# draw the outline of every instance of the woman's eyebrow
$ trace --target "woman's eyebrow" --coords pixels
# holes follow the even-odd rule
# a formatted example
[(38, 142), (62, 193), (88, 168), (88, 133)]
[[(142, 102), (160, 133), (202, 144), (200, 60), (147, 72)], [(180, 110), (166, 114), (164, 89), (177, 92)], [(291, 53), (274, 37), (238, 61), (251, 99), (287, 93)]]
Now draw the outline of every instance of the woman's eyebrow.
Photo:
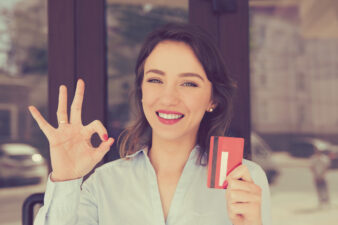
[[(181, 77), (196, 77), (202, 80), (203, 82), (204, 80), (204, 78), (200, 75), (196, 73), (192, 73), (188, 72), (186, 73), (182, 73), (178, 75)], [(149, 73), (154, 73), (160, 75), (165, 75), (165, 72), (162, 71), (157, 69), (151, 69), (147, 71), (146, 74)]]
[(183, 77), (196, 77), (202, 80), (203, 81), (204, 81), (203, 77), (196, 73), (183, 73), (178, 76)]
[(144, 74), (153, 73), (160, 75), (164, 75), (166, 74), (162, 71), (157, 69), (151, 69), (149, 70)]

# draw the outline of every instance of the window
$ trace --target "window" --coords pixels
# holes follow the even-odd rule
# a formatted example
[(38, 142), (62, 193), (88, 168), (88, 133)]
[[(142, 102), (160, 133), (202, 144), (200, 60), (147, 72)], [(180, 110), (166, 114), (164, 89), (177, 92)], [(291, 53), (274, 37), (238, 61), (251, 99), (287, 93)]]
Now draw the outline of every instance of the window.
[[(256, 133), (271, 146), (273, 158), (262, 163), (263, 167), (269, 161), (277, 167), (279, 174), (275, 181), (271, 183), (273, 220), (275, 224), (314, 224), (319, 220), (334, 224), (338, 219), (337, 215), (329, 216), (334, 211), (329, 209), (320, 212), (320, 207), (330, 204), (322, 199), (326, 192), (330, 197), (329, 202), (333, 205), (338, 204), (338, 184), (333, 180), (338, 180), (338, 172), (330, 167), (326, 168), (325, 172), (326, 186), (321, 186), (313, 180), (319, 179), (311, 168), (321, 161), (312, 159), (314, 148), (321, 149), (315, 143), (326, 141), (328, 146), (337, 145), (337, 139), (338, 129), (337, 125), (338, 115), (336, 109), (338, 105), (336, 90), (338, 86), (337, 76), (331, 76), (332, 71), (337, 68), (338, 58), (335, 54), (338, 46), (338, 39), (337, 16), (329, 17), (335, 15), (338, 8), (338, 2), (329, 0), (321, 1), (290, 1), (284, 0), (274, 1), (250, 0), (250, 30), (258, 30), (262, 32), (251, 32), (250, 40), (254, 40), (259, 46), (250, 49), (250, 64), (255, 66), (251, 73), (251, 82), (258, 85), (251, 85), (252, 106), (252, 131)], [(267, 83), (262, 82), (261, 75), (256, 72), (264, 65)], [(269, 123), (265, 122), (269, 114)], [(336, 163), (332, 158), (332, 166)]]
[(44, 191), (48, 170), (49, 153), (48, 148), (48, 142), (27, 110), (27, 106), (31, 104), (39, 108), (42, 114), (47, 118), (47, 16), (46, 1), (38, 0), (2, 0), (0, 4), (0, 200), (2, 204), (0, 214), (0, 224), (15, 224), (21, 221), (21, 209), (23, 201), (31, 194)]

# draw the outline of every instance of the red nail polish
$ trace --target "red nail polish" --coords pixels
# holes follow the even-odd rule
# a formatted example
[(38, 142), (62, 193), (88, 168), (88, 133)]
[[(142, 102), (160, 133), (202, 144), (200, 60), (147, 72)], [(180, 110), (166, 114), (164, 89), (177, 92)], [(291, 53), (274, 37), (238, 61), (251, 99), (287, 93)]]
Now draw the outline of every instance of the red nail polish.
[(109, 135), (105, 134), (103, 136), (104, 141), (107, 141), (108, 140), (108, 136)]
[(228, 181), (226, 179), (223, 184), (223, 188), (226, 189), (228, 185)]

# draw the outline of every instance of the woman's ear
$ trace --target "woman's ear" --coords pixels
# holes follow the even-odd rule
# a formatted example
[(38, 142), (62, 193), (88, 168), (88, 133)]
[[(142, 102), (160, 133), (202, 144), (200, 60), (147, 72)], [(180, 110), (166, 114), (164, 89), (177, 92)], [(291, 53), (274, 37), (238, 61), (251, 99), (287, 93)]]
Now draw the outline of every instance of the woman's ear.
[(216, 108), (218, 104), (214, 101), (212, 101), (209, 108), (211, 108), (216, 109)]
[(213, 112), (217, 106), (217, 103), (211, 103), (208, 108), (207, 111), (209, 112)]

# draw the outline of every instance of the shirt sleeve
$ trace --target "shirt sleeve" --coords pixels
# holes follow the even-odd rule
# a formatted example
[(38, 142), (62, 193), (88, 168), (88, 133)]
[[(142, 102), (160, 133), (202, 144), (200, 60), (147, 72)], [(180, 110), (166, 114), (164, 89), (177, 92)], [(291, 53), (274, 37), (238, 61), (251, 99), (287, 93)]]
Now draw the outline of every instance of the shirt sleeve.
[(93, 184), (89, 181), (92, 176), (82, 185), (82, 191), (81, 186), (83, 179), (81, 178), (69, 181), (59, 182), (52, 182), (49, 175), (47, 183), (47, 186), (44, 198), (44, 205), (40, 209), (34, 221), (34, 225), (98, 225), (97, 201), (94, 196), (94, 189)]
[(270, 225), (272, 224), (271, 213), (271, 201), (269, 184), (267, 178), (267, 177), (264, 171), (260, 166), (255, 163), (254, 162), (255, 168), (251, 171), (251, 175), (255, 183), (261, 187), (262, 193), (261, 214), (262, 212), (262, 224), (265, 225)]

